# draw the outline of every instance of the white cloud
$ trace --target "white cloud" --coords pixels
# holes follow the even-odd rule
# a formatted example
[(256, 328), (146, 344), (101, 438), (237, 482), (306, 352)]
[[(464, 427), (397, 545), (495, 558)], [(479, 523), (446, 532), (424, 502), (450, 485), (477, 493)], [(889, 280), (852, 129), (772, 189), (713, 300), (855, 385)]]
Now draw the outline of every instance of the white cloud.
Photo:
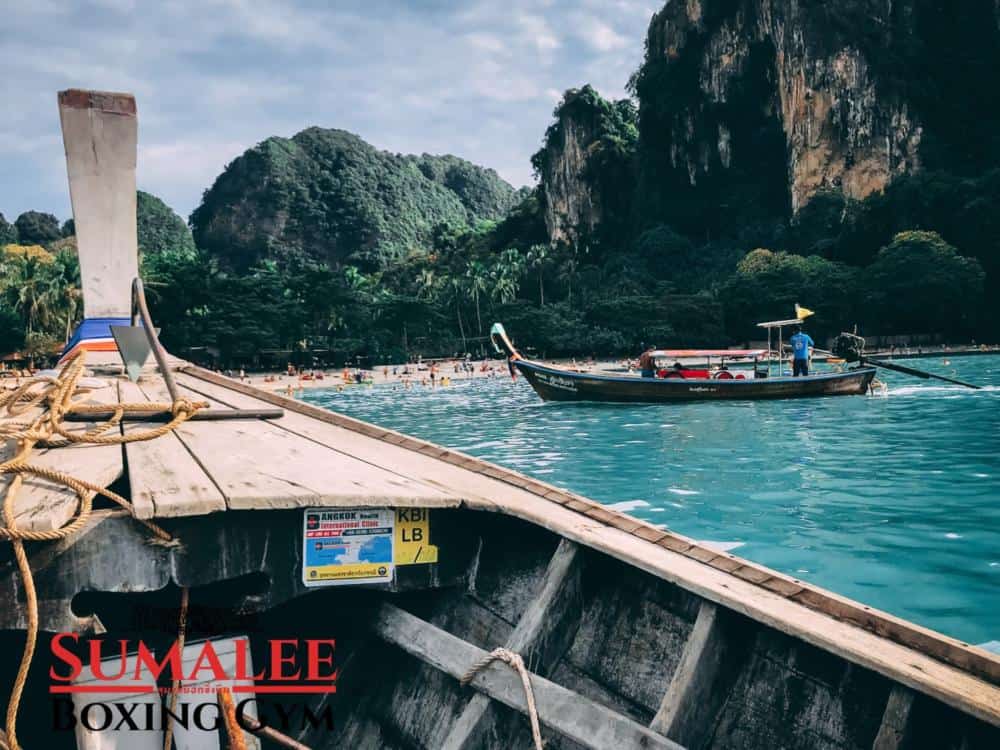
[(494, 169), (515, 185), (531, 181), (530, 156), (538, 147), (563, 90), (590, 82), (608, 97), (620, 97), (628, 77), (640, 61), (649, 16), (662, 5), (658, 0), (468, 0), (460, 4), (409, 5), (387, 0), (339, 0), (335, 3), (292, 0), (160, 0), (156, 3), (104, 0), (83, 5), (36, 0), (7, 10), (0, 45), (5, 63), (5, 114), (0, 135), (0, 209), (9, 217), (29, 208), (53, 211), (65, 218), (68, 206), (55, 92), (71, 86), (133, 91), (137, 97), (140, 125), (139, 183), (187, 216), (226, 163), (246, 148), (272, 135), (289, 136), (310, 125), (348, 129), (381, 148), (408, 152), (453, 153)]
[(528, 39), (541, 51), (552, 51), (561, 47), (561, 41), (543, 17), (532, 14), (520, 14), (516, 18), (518, 24)]
[(589, 14), (582, 14), (577, 17), (575, 25), (575, 34), (593, 49), (602, 52), (608, 52), (624, 48), (629, 44), (629, 40), (617, 32), (608, 24)]

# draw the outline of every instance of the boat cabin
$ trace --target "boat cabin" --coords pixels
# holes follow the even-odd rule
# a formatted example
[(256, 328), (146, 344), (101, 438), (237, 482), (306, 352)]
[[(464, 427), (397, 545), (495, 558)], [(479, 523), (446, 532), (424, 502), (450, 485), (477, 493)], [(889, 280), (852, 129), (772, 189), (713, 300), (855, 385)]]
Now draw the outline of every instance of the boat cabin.
[[(734, 379), (741, 380), (766, 376), (766, 371), (757, 369), (757, 361), (767, 352), (757, 349), (688, 349), (684, 350), (656, 350), (651, 354), (655, 365), (655, 377), (666, 379)], [(729, 370), (729, 364), (741, 366), (736, 370)], [(744, 369), (747, 364), (753, 364), (753, 369)]]

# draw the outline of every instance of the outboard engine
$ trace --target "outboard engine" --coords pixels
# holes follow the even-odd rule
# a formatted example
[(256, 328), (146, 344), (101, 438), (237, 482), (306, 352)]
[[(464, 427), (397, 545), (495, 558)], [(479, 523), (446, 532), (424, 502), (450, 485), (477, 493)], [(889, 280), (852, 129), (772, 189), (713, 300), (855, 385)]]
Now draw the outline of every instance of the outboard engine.
[(865, 346), (865, 339), (855, 334), (841, 332), (834, 340), (831, 349), (832, 353), (836, 356), (842, 358), (848, 362), (856, 362), (863, 358)]

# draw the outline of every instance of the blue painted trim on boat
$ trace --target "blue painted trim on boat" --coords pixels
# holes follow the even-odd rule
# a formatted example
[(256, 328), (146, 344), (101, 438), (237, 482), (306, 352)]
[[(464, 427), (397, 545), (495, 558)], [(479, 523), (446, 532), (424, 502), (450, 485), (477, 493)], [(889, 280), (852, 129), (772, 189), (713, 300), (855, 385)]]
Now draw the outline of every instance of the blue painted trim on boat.
[(108, 317), (106, 318), (86, 318), (78, 325), (71, 338), (64, 348), (62, 356), (64, 356), (83, 341), (95, 339), (113, 339), (110, 327), (120, 325), (127, 326), (131, 325), (131, 319), (127, 317)]

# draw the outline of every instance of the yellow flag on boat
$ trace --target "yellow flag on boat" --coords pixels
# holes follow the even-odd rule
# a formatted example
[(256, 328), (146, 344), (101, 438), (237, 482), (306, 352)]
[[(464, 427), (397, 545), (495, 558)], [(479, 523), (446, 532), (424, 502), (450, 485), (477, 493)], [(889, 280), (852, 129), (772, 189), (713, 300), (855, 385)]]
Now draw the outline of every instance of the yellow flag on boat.
[(802, 307), (797, 303), (795, 304), (796, 318), (801, 321), (807, 317), (816, 314), (812, 310)]

